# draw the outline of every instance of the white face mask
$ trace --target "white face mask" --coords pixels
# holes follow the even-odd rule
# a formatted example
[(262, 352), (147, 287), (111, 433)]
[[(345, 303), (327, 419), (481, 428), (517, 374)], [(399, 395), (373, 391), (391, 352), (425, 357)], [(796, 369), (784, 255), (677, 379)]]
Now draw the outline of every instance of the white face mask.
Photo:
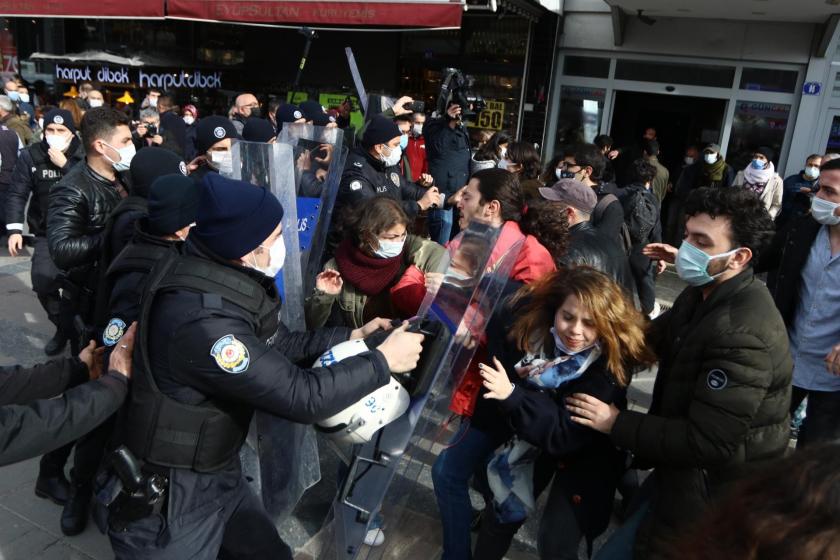
[(45, 139), (50, 148), (55, 149), (62, 151), (67, 148), (70, 142), (70, 138), (66, 137), (61, 134), (45, 134)]
[(184, 122), (188, 125), (189, 125), (193, 124), (195, 120), (194, 117), (190, 116), (191, 115), (187, 115), (183, 117)]
[[(282, 237), (278, 237), (274, 244), (268, 249), (269, 255), (269, 262), (267, 266), (261, 267), (257, 264), (255, 255), (252, 255), (255, 263), (250, 267), (260, 272), (273, 280), (282, 268), (284, 264), (286, 253), (285, 245)], [(267, 249), (261, 243), (260, 247)]]
[(692, 157), (686, 156), (684, 159), (684, 163), (687, 165), (691, 165), (695, 163), (695, 159)]
[(498, 168), (506, 170), (510, 164), (508, 160), (503, 157), (498, 163), (497, 166)]
[(20, 102), (25, 103), (29, 103), (30, 99), (30, 97), (28, 93), (24, 93), (26, 94), (19, 94), (19, 98)]
[(149, 102), (149, 106), (152, 107), (157, 107), (158, 102), (158, 98), (156, 97), (150, 97), (148, 98)]
[(423, 128), (423, 124), (414, 124), (412, 127), (412, 131), (415, 137), (418, 137), (422, 135)]
[(38, 125), (43, 131), (44, 125), (44, 120), (43, 118), (39, 118), (38, 121)]
[(379, 248), (375, 252), (376, 255), (381, 258), (391, 258), (399, 256), (402, 252), (406, 240), (396, 241), (378, 239)]
[(231, 174), (233, 170), (232, 157), (232, 153), (229, 151), (215, 151), (210, 153), (210, 165), (220, 173), (223, 174)]
[(388, 155), (382, 155), (382, 160), (387, 167), (395, 166), (399, 163), (402, 156), (402, 148), (398, 146), (394, 148), (389, 147), (390, 151)]
[(560, 180), (564, 178), (563, 170), (560, 168), (555, 168), (555, 175), (558, 180)]
[(711, 165), (717, 162), (718, 157), (719, 156), (715, 153), (704, 154), (704, 159), (707, 164)]
[(817, 166), (807, 166), (805, 169), (805, 176), (812, 180), (816, 179), (819, 175), (821, 169)]
[(103, 142), (104, 145), (118, 152), (120, 159), (116, 162), (106, 154), (103, 155), (111, 162), (114, 169), (119, 172), (126, 171), (130, 168), (130, 164), (133, 158), (136, 154), (136, 149), (133, 143), (131, 143), (120, 149), (115, 148), (106, 143)]
[(835, 215), (834, 212), (839, 205), (816, 196), (811, 199), (811, 215), (818, 223), (829, 226), (835, 226), (840, 224), (840, 216)]
[(89, 99), (88, 102), (90, 107), (93, 108), (97, 108), (102, 107), (104, 103), (103, 100), (95, 99)]
[(503, 146), (502, 145), (499, 149), (499, 153), (500, 159), (504, 159), (506, 156), (507, 152), (507, 148)]

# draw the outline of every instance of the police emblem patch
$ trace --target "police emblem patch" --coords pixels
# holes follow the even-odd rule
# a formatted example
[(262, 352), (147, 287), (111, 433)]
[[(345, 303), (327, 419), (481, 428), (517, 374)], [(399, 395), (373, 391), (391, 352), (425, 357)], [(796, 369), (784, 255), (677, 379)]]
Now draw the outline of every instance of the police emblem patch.
[(707, 375), (707, 385), (709, 389), (714, 390), (720, 390), (726, 387), (728, 382), (728, 378), (725, 372), (719, 369), (715, 369), (710, 371)]
[(182, 174), (186, 176), (187, 174), (187, 167), (185, 163), (183, 161), (179, 163), (179, 170)]
[(222, 337), (213, 344), (211, 351), (211, 355), (215, 360), (218, 366), (224, 371), (235, 374), (241, 373), (247, 371), (250, 363), (250, 358), (248, 350), (243, 343), (238, 340), (231, 334)]
[(125, 332), (126, 328), (126, 323), (121, 319), (115, 317), (111, 319), (104, 330), (102, 339), (105, 346), (113, 346), (118, 342)]
[(399, 174), (395, 172), (390, 173), (390, 178), (392, 182), (393, 183), (397, 186), (400, 186)]
[(216, 138), (221, 139), (225, 137), (226, 133), (224, 128), (220, 126), (214, 129), (213, 133)]
[(60, 115), (56, 115), (53, 119), (53, 123), (57, 124), (62, 125), (64, 124), (64, 120), (62, 116)]
[(301, 112), (296, 110), (297, 111), (294, 111), (293, 115), (296, 120), (303, 118), (303, 116)]
[(360, 181), (352, 181), (350, 184), (350, 189), (353, 191), (359, 190), (363, 187)]
[(358, 168), (362, 168), (363, 166), (362, 162), (356, 161), (352, 163), (354, 164), (353, 165)]

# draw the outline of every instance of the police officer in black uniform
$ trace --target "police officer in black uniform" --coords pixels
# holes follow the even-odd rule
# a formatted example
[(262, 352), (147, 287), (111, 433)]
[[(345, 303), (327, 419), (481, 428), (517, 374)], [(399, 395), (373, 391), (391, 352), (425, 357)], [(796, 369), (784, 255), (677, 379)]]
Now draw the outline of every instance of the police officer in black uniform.
[(376, 196), (386, 196), (401, 202), (404, 210), (410, 218), (414, 218), (418, 213), (441, 205), (442, 201), (437, 188), (433, 186), (428, 188), (408, 181), (401, 172), (399, 165), (402, 155), (401, 143), (403, 135), (397, 125), (390, 119), (378, 114), (370, 122), (364, 133), (361, 144), (350, 151), (345, 165), (339, 190), (337, 205), (343, 208), (352, 207), (364, 200)]
[(281, 235), (282, 206), (268, 190), (210, 173), (203, 179), (197, 217), (181, 255), (161, 262), (150, 275), (143, 298), (134, 363), (134, 385), (123, 429), (126, 445), (144, 465), (145, 476), (155, 476), (168, 493), (166, 500), (155, 499), (145, 510), (123, 493), (109, 507), (109, 534), (116, 558), (173, 559), (259, 558), (291, 559), (291, 552), (242, 476), (239, 455), (255, 408), (301, 423), (311, 423), (336, 413), (387, 382), (391, 373), (411, 371), (419, 359), (422, 337), (399, 327), (375, 349), (326, 368), (308, 369), (308, 365), (329, 348), (351, 338), (365, 337), (388, 324), (379, 318), (355, 331), (343, 328), (292, 333), (279, 322), (280, 303), (272, 277), (282, 268), (286, 252)]
[[(50, 320), (56, 327), (56, 333), (45, 347), (45, 353), (51, 356), (60, 353), (66, 345), (67, 337), (59, 327), (60, 292), (59, 271), (50, 257), (47, 244), (46, 227), (49, 191), (73, 166), (84, 159), (84, 150), (77, 136), (71, 113), (67, 110), (53, 109), (44, 116), (44, 140), (31, 145), (21, 152), (14, 168), (11, 185), (7, 195), (6, 212), (6, 226), (9, 235), (8, 246), (11, 255), (15, 257), (22, 248), (23, 242), (22, 231), (25, 212), (29, 231), (34, 237), (31, 271), (32, 288)], [(31, 194), (31, 201), (27, 212), (26, 206)]]
[(229, 172), (232, 168), (232, 142), (242, 138), (231, 120), (221, 116), (214, 115), (201, 119), (196, 126), (196, 147), (198, 155), (190, 164), (190, 175), (196, 182), (200, 182), (208, 174), (224, 172)]

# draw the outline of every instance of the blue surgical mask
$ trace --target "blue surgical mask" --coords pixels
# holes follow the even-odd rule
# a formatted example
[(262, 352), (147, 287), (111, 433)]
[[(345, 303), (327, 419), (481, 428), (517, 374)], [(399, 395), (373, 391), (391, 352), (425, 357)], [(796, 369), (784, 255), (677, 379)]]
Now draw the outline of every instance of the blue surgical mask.
[(8, 91), (10, 92), (6, 92), (6, 95), (11, 99), (9, 100), (15, 101), (15, 102), (20, 100), (20, 96), (18, 92), (16, 91)]
[(393, 258), (402, 254), (405, 241), (404, 239), (399, 241), (393, 241), (378, 239), (379, 248), (375, 252), (376, 256), (383, 258)]
[(598, 344), (597, 341), (593, 344), (579, 350), (575, 351), (570, 350), (564, 343), (561, 336), (557, 332), (556, 328), (553, 325), (550, 329), (550, 333), (552, 334), (555, 344), (556, 349), (567, 355), (574, 355), (582, 353), (592, 348)]
[(686, 241), (682, 242), (676, 258), (676, 266), (679, 277), (689, 285), (697, 287), (706, 285), (714, 281), (716, 277), (720, 276), (724, 271), (715, 275), (710, 275), (707, 270), (710, 263), (713, 259), (721, 258), (729, 256), (737, 252), (739, 248), (734, 249), (730, 251), (716, 255), (710, 255)]
[(766, 164), (767, 163), (763, 161), (758, 159), (754, 159), (751, 161), (751, 165), (754, 169), (759, 170), (761, 170), (765, 168)]
[(409, 139), (408, 134), (403, 134), (400, 139), (400, 147), (403, 151), (407, 148)]

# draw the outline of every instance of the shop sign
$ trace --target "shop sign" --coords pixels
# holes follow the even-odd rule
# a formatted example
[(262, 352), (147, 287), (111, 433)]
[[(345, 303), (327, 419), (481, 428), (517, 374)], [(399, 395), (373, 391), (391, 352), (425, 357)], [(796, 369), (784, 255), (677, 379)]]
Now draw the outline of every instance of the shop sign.
[(166, 90), (174, 88), (192, 88), (199, 89), (220, 88), (222, 85), (221, 72), (216, 72), (209, 74), (199, 71), (189, 72), (182, 70), (178, 73), (165, 72), (155, 73), (137, 69), (137, 76), (131, 76), (132, 69), (125, 67), (115, 67), (103, 66), (98, 68), (89, 66), (79, 67), (71, 67), (55, 64), (55, 76), (59, 80), (77, 83), (84, 81), (94, 82), (109, 85), (126, 86), (135, 82), (142, 88), (158, 88)]
[(503, 125), (505, 112), (505, 103), (500, 101), (487, 100), (485, 109), (479, 114), (474, 122), (467, 122), (468, 127), (478, 128), (492, 130), (501, 130)]

